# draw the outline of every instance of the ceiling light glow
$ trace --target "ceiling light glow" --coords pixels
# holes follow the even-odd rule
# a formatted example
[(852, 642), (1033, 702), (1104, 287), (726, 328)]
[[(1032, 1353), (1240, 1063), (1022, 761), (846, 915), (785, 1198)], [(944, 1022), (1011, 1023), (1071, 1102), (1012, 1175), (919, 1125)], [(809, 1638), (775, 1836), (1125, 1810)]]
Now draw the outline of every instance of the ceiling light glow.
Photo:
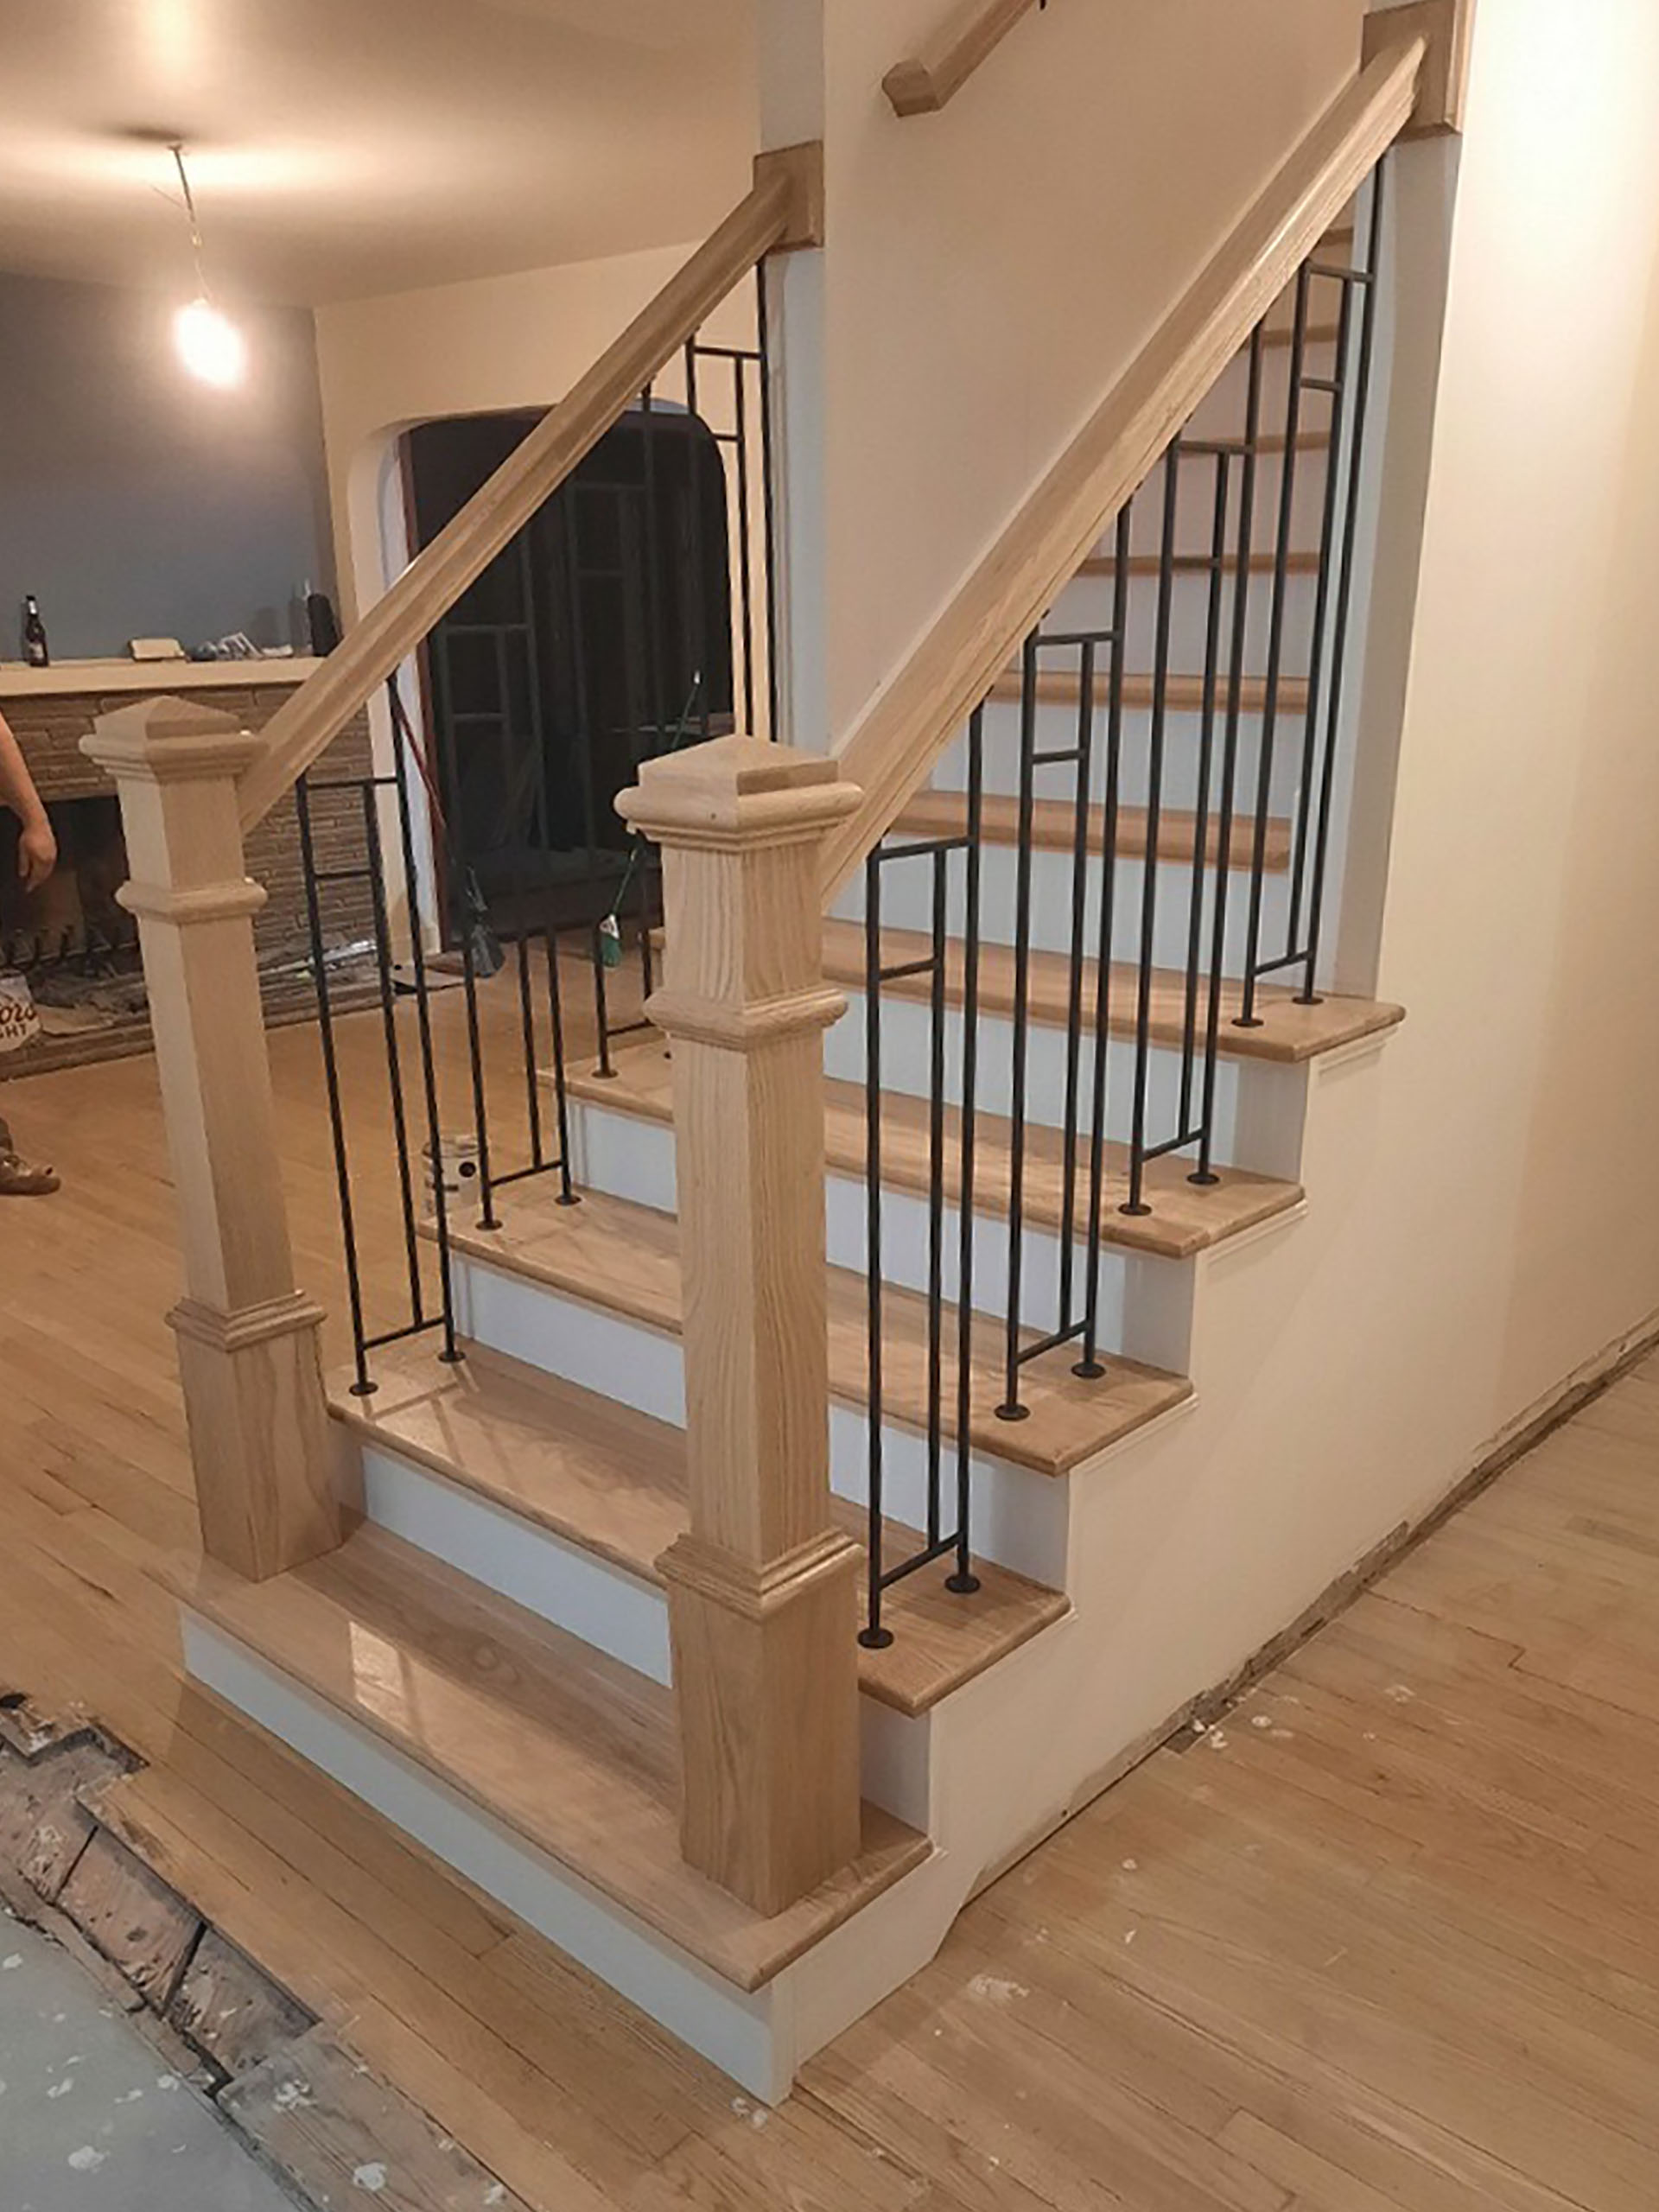
[(246, 372), (247, 351), (244, 334), (206, 296), (200, 296), (179, 310), (174, 322), (175, 340), (181, 360), (187, 370), (203, 383), (219, 389), (232, 389), (241, 383)]

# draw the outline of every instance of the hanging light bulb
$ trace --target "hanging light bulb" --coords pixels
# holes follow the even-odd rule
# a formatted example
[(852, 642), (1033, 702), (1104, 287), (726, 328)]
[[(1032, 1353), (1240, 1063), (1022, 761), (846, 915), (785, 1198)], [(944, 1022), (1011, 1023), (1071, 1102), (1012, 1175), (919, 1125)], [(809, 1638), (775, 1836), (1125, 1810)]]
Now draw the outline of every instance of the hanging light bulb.
[(231, 389), (242, 382), (247, 367), (247, 347), (243, 334), (212, 301), (203, 271), (201, 232), (181, 143), (171, 146), (188, 218), (198, 286), (198, 296), (178, 310), (174, 321), (175, 341), (182, 365), (197, 379), (218, 389)]
[(241, 383), (246, 370), (247, 351), (244, 334), (203, 295), (178, 310), (174, 323), (175, 341), (183, 365), (200, 381), (220, 389), (230, 389)]

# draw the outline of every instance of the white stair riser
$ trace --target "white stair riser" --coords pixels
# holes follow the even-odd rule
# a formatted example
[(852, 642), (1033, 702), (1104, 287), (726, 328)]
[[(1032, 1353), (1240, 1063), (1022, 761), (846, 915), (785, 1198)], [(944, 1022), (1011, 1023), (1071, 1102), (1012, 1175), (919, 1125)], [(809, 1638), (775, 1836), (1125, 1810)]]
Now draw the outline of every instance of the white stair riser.
[[(1298, 1173), (1306, 1071), (1299, 1067), (1223, 1057), (1217, 1066), (1213, 1154), (1216, 1162), (1294, 1180)], [(882, 1016), (882, 1088), (922, 1098), (930, 1095), (931, 1014), (927, 1005), (893, 995), (884, 1000)], [(1027, 1033), (1027, 1120), (1051, 1127), (1059, 1127), (1065, 1094), (1066, 1043), (1063, 1030), (1033, 1022)], [(1011, 1113), (1014, 1031), (1010, 1018), (982, 1013), (979, 1026), (976, 1099), (981, 1111), (1003, 1115)], [(1177, 1133), (1182, 1055), (1177, 1048), (1154, 1045), (1148, 1055), (1146, 1141), (1155, 1145)], [(1131, 1132), (1135, 1048), (1133, 1039), (1112, 1037), (1107, 1051), (1108, 1138), (1127, 1142)], [(826, 1034), (825, 1071), (836, 1079), (864, 1081), (865, 1039), (862, 992), (849, 991), (849, 1014)], [(962, 1022), (957, 1009), (946, 1009), (946, 1092), (949, 1103), (960, 1103)], [(1090, 1055), (1086, 1036), (1082, 1058), (1082, 1096), (1090, 1098)], [(1192, 1111), (1198, 1109), (1202, 1050), (1195, 1071)]]
[(672, 1676), (666, 1604), (663, 1591), (490, 1499), (372, 1443), (365, 1443), (362, 1456), (366, 1517), (375, 1523), (661, 1684)]
[[(1102, 1348), (1176, 1371), (1184, 1371), (1189, 1342), (1190, 1287), (1164, 1283), (1166, 1273), (1183, 1274), (1181, 1263), (1103, 1245), (1098, 1293), (1098, 1340)], [(671, 1213), (677, 1209), (672, 1130), (579, 1102), (572, 1106), (573, 1151), (578, 1180), (586, 1187)], [(930, 1267), (928, 1208), (924, 1196), (888, 1187), (883, 1201), (883, 1279), (908, 1289), (926, 1293)], [(861, 1274), (867, 1268), (867, 1186), (862, 1179), (831, 1173), (826, 1181), (828, 1256), (831, 1263)], [(1027, 1227), (1022, 1239), (1022, 1307), (1032, 1325), (1046, 1329), (1058, 1313), (1061, 1239), (1053, 1231)], [(988, 1213), (980, 1215), (974, 1253), (973, 1303), (977, 1311), (999, 1318), (1006, 1312), (1011, 1243), (1006, 1221)], [(944, 1208), (944, 1297), (958, 1304), (960, 1214), (949, 1202)], [(1086, 1278), (1086, 1243), (1074, 1243), (1074, 1280), (1079, 1294)]]
[[(524, 1277), (457, 1253), (454, 1264), (457, 1323), (464, 1337), (674, 1424), (684, 1427), (683, 1359), (677, 1337), (584, 1304)], [(977, 1452), (973, 1461), (974, 1547), (982, 1555), (1057, 1587), (1065, 1586), (1067, 1484)], [(913, 1527), (927, 1520), (927, 1446), (925, 1435), (891, 1421), (882, 1425), (886, 1512)], [(830, 1411), (830, 1479), (837, 1494), (863, 1503), (868, 1498), (868, 1427), (867, 1411), (832, 1402)], [(955, 1481), (954, 1446), (946, 1440), (947, 1484)]]
[[(1174, 575), (1171, 596), (1169, 668), (1185, 677), (1201, 677), (1207, 661), (1211, 581), (1206, 573), (1182, 569)], [(1107, 630), (1113, 622), (1114, 582), (1110, 575), (1086, 574), (1075, 577), (1064, 589), (1043, 626), (1053, 634)], [(1294, 569), (1287, 574), (1281, 623), (1281, 671), (1300, 677), (1307, 672), (1317, 596), (1317, 575)], [(1131, 577), (1125, 671), (1147, 676), (1154, 669), (1160, 587), (1156, 575)], [(1268, 666), (1274, 599), (1272, 575), (1252, 569), (1247, 582), (1245, 672), (1261, 677)], [(1234, 571), (1225, 571), (1223, 581), (1217, 667), (1224, 676), (1231, 667), (1234, 626)], [(1081, 664), (1078, 649), (1048, 646), (1040, 654), (1043, 669), (1076, 674)], [(1096, 671), (1103, 677), (1110, 669), (1109, 648), (1096, 648)], [(1298, 550), (1317, 550), (1317, 538), (1309, 537)]]
[[(1071, 853), (1039, 849), (1032, 856), (1030, 928), (1033, 949), (1069, 956), (1072, 945), (1075, 863)], [(1155, 874), (1152, 964), (1184, 971), (1187, 963), (1193, 901), (1193, 872), (1190, 860), (1160, 861)], [(1019, 855), (1012, 846), (986, 843), (981, 859), (981, 940), (986, 944), (1011, 945), (1017, 936)], [(932, 924), (932, 863), (924, 858), (887, 862), (881, 872), (881, 918), (887, 928), (931, 932)], [(1114, 871), (1112, 957), (1138, 961), (1142, 942), (1146, 867), (1141, 859), (1119, 857)], [(1249, 876), (1236, 863), (1228, 874), (1228, 916), (1223, 973), (1242, 974), (1250, 906)], [(1277, 951), (1285, 944), (1291, 893), (1287, 875), (1274, 873), (1263, 879), (1259, 943)], [(959, 858), (947, 866), (947, 929), (958, 937), (966, 927), (966, 872)], [(1088, 866), (1084, 907), (1084, 955), (1092, 957), (1096, 948), (1103, 864), (1096, 857)], [(1213, 932), (1215, 872), (1205, 870), (1200, 905), (1200, 968), (1208, 974)], [(861, 871), (842, 889), (834, 909), (838, 918), (862, 921), (866, 903), (864, 875)]]
[[(931, 1096), (931, 1007), (891, 990), (884, 994), (880, 1011), (882, 1088), (916, 1097)], [(1052, 1128), (1062, 1126), (1065, 1093), (1067, 1043), (1063, 1029), (1032, 1021), (1027, 1033), (1026, 1111), (1028, 1122)], [(1001, 1116), (1012, 1114), (1014, 1031), (1011, 1017), (982, 1011), (979, 1020), (976, 1084), (978, 1109)], [(1176, 1133), (1182, 1058), (1178, 1049), (1154, 1045), (1148, 1055), (1147, 1130), (1154, 1143)], [(849, 990), (849, 1013), (826, 1036), (826, 1068), (833, 1077), (861, 1084), (865, 1078), (866, 1045), (863, 991)], [(1131, 1137), (1135, 1054), (1134, 1039), (1114, 1035), (1107, 1052), (1107, 1135), (1122, 1142)], [(1256, 1165), (1236, 1158), (1232, 1150), (1240, 1064), (1223, 1058), (1217, 1070), (1217, 1158), (1232, 1165)], [(960, 1103), (963, 1024), (959, 1010), (947, 1007), (945, 1019), (946, 1097), (952, 1106)], [(1086, 1120), (1092, 1082), (1091, 1009), (1085, 1004), (1079, 1087)], [(1193, 1111), (1202, 1074), (1202, 1005)]]
[[(1203, 719), (1195, 710), (1171, 711), (1166, 722), (1160, 802), (1164, 807), (1196, 811), (1199, 799)], [(1015, 701), (992, 701), (985, 709), (982, 780), (986, 791), (1014, 798), (1020, 790), (1020, 710)], [(1273, 749), (1268, 810), (1270, 815), (1290, 817), (1296, 809), (1302, 780), (1305, 723), (1300, 710), (1280, 715)], [(1125, 807), (1146, 807), (1150, 798), (1150, 713), (1143, 709), (1125, 715), (1120, 762), (1119, 801)], [(1235, 777), (1235, 819), (1254, 816), (1257, 810), (1262, 715), (1257, 711), (1241, 719)], [(1039, 750), (1063, 751), (1076, 746), (1076, 706), (1047, 704), (1038, 709), (1036, 741)], [(1074, 805), (1077, 779), (1072, 766), (1039, 766), (1033, 779), (1035, 798)], [(954, 741), (941, 756), (931, 779), (938, 790), (964, 791), (967, 779), (966, 736)], [(1224, 763), (1224, 718), (1217, 712), (1211, 752), (1207, 810), (1211, 820), (1218, 816)], [(1096, 803), (1103, 801), (1104, 784), (1104, 709), (1096, 718), (1091, 786)]]

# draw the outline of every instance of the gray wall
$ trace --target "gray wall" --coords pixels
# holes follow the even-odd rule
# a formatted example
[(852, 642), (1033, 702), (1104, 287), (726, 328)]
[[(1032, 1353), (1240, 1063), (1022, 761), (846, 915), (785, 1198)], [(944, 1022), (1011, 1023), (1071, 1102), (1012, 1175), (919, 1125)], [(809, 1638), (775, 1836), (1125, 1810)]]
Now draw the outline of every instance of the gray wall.
[(180, 301), (168, 295), (0, 273), (0, 659), (19, 658), (22, 595), (37, 594), (55, 659), (122, 655), (131, 636), (176, 636), (188, 649), (238, 629), (265, 645), (290, 641), (289, 599), (303, 581), (333, 590), (314, 326), (309, 310), (283, 308), (234, 308), (249, 342), (250, 376), (239, 390), (218, 392), (187, 375), (172, 348), (171, 320)]

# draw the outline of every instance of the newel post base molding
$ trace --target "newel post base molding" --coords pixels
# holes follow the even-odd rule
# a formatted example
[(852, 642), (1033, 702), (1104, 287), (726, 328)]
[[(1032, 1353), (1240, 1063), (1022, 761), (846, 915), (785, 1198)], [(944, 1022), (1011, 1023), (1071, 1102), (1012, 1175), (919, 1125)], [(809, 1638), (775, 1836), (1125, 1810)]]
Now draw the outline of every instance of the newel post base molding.
[(683, 1293), (690, 1530), (664, 1554), (684, 1776), (682, 1841), (686, 1860), (760, 1911), (779, 1912), (856, 1857), (860, 1846), (856, 1599), (862, 1550), (835, 1524), (830, 1491), (822, 1033), (846, 1003), (821, 976), (820, 846), (825, 832), (858, 803), (831, 760), (736, 735), (645, 764), (618, 810), (664, 848), (664, 982), (647, 1012), (674, 1040), (674, 1105)]
[(276, 1147), (274, 1111), (252, 925), (265, 895), (246, 875), (237, 796), (238, 779), (264, 746), (223, 712), (177, 698), (147, 698), (100, 717), (82, 750), (112, 776), (119, 793), (131, 880), (118, 896), (137, 918), (183, 1249), (185, 1297), (169, 1318), (177, 1341), (205, 1552), (251, 1579), (264, 1579), (337, 1547), (344, 1529), (332, 1471), (320, 1355), (321, 1309), (296, 1290)]

